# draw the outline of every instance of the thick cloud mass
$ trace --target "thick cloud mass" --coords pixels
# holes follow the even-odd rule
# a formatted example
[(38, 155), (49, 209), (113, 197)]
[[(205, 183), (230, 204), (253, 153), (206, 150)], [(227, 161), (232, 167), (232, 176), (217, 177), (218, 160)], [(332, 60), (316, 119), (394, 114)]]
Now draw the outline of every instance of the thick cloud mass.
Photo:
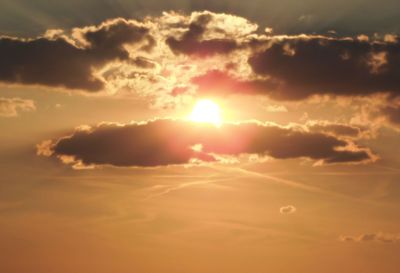
[(253, 50), (248, 59), (248, 63), (254, 73), (246, 78), (231, 70), (211, 70), (192, 78), (192, 82), (199, 87), (199, 93), (204, 94), (226, 95), (231, 94), (254, 95), (265, 95), (277, 100), (302, 100), (315, 95), (352, 96), (366, 96), (378, 93), (387, 93), (397, 98), (400, 94), (400, 44), (397, 39), (389, 42), (381, 41), (372, 41), (347, 38), (341, 39), (319, 36), (305, 36), (271, 37), (263, 43), (270, 45), (263, 50)]
[(271, 47), (260, 53), (254, 54), (248, 61), (256, 74), (268, 76), (278, 84), (278, 88), (273, 90), (264, 90), (276, 99), (286, 99), (290, 100), (303, 99), (315, 94), (350, 95), (366, 95), (379, 92), (389, 92), (396, 95), (400, 94), (400, 43), (372, 42), (356, 39), (335, 39), (323, 37), (301, 37), (295, 38), (289, 38), (273, 42)]
[(369, 150), (358, 148), (353, 144), (336, 137), (320, 133), (314, 133), (297, 128), (283, 127), (272, 124), (248, 123), (224, 124), (219, 128), (212, 125), (178, 120), (163, 119), (140, 123), (134, 123), (126, 125), (110, 124), (102, 124), (96, 127), (77, 130), (71, 135), (52, 142), (48, 142), (38, 146), (38, 154), (72, 158), (73, 163), (79, 162), (85, 165), (144, 166), (157, 166), (189, 163), (193, 159), (198, 159), (202, 161), (216, 161), (220, 160), (219, 156), (238, 156), (244, 154), (253, 154), (281, 159), (298, 158), (308, 158), (326, 163), (336, 163), (365, 162), (375, 158)]
[[(396, 98), (400, 93), (400, 39), (394, 35), (371, 39), (364, 35), (344, 38), (318, 35), (273, 35), (269, 32), (257, 31), (258, 26), (239, 16), (202, 11), (186, 15), (168, 11), (159, 17), (147, 17), (141, 22), (118, 18), (99, 25), (73, 29), (69, 32), (50, 30), (42, 37), (30, 40), (4, 37), (0, 38), (0, 81), (10, 83), (35, 84), (93, 91), (109, 88), (112, 94), (122, 90), (132, 91), (169, 103), (174, 96), (207, 94), (218, 95), (238, 94), (255, 95), (264, 95), (277, 100), (302, 100), (314, 95), (364, 96), (384, 92)], [(176, 92), (176, 90), (187, 90), (187, 92)]]
[(0, 70), (0, 80), (7, 83), (34, 84), (92, 91), (98, 91), (103, 88), (104, 84), (103, 80), (93, 75), (94, 68), (105, 64), (113, 60), (124, 60), (129, 58), (129, 54), (123, 45), (127, 43), (136, 43), (145, 39), (148, 34), (148, 29), (135, 22), (119, 19), (106, 22), (98, 27), (91, 27), (80, 29), (75, 29), (74, 31), (78, 39), (74, 41), (62, 35), (54, 37), (44, 37), (28, 40), (4, 37), (0, 38), (0, 57), (1, 61)]
[[(90, 26), (66, 30), (48, 30), (43, 36), (33, 39), (21, 39), (0, 36), (0, 83), (39, 85), (94, 92), (105, 91), (100, 94), (118, 94), (148, 98), (157, 107), (170, 107), (197, 96), (222, 96), (233, 95), (266, 96), (273, 100), (290, 101), (301, 101), (317, 95), (328, 97), (385, 97), (380, 109), (374, 109), (393, 126), (399, 125), (398, 103), (392, 103), (400, 97), (400, 38), (392, 34), (370, 38), (364, 35), (356, 37), (340, 37), (336, 35), (272, 35), (271, 30), (257, 31), (259, 26), (240, 16), (204, 11), (186, 14), (167, 12), (158, 17), (148, 16), (140, 22), (120, 18), (107, 21), (97, 26)], [(329, 130), (333, 134), (338, 130), (349, 137), (358, 135), (356, 130), (335, 127)]]

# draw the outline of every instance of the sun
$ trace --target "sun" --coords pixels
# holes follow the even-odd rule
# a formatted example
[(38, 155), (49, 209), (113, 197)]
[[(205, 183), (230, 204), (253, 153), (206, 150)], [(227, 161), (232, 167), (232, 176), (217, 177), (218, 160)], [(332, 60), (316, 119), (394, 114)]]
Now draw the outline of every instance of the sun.
[(211, 100), (207, 99), (203, 99), (198, 101), (197, 101), (189, 117), (190, 120), (196, 122), (210, 123), (215, 125), (219, 127), (222, 123), (221, 112), (220, 108), (217, 103), (216, 103)]

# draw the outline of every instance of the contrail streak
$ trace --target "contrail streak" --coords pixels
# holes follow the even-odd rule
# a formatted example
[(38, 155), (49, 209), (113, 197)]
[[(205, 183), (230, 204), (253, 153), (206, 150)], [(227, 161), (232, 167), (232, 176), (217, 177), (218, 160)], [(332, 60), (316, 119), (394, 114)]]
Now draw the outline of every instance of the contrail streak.
[(181, 189), (197, 185), (211, 184), (214, 183), (224, 181), (233, 179), (232, 177), (228, 178), (225, 177), (225, 178), (202, 180), (190, 182), (183, 183), (176, 186), (173, 186), (169, 187), (161, 192), (154, 194), (152, 194), (146, 197), (146, 200), (149, 199), (167, 194), (173, 191), (181, 190)]

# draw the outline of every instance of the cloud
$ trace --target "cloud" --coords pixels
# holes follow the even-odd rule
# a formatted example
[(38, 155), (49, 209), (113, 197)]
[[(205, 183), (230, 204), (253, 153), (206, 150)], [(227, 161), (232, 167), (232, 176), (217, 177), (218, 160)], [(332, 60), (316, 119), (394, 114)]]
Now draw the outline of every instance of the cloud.
[(356, 138), (360, 137), (365, 130), (365, 129), (358, 127), (358, 126), (340, 123), (336, 123), (320, 121), (311, 121), (307, 122), (307, 127), (310, 131), (315, 132), (321, 132), (338, 136)]
[(280, 213), (283, 214), (290, 214), (295, 213), (297, 209), (295, 209), (297, 208), (291, 205), (287, 205), (289, 206), (284, 206), (280, 208)]
[(265, 109), (267, 112), (278, 113), (288, 112), (288, 109), (283, 105), (269, 105), (265, 107)]
[(3, 117), (14, 117), (18, 116), (19, 112), (24, 112), (35, 111), (36, 107), (34, 101), (32, 100), (23, 99), (19, 98), (0, 98), (0, 116)]
[(370, 242), (391, 243), (396, 243), (400, 242), (400, 234), (396, 234), (384, 233), (381, 232), (377, 233), (372, 233), (362, 234), (358, 236), (345, 236), (343, 235), (339, 237), (339, 240), (343, 242), (349, 242), (366, 243)]
[(340, 39), (308, 36), (299, 36), (274, 40), (269, 48), (250, 57), (249, 62), (253, 70), (256, 74), (270, 77), (270, 81), (276, 82), (277, 86), (274, 90), (265, 90), (272, 97), (277, 99), (294, 100), (303, 99), (313, 95), (324, 94), (348, 96), (364, 96), (380, 92), (388, 92), (398, 96), (400, 92), (400, 44), (383, 42), (344, 38)]
[[(362, 135), (366, 135), (370, 134), (371, 137), (376, 137), (379, 128), (385, 127), (399, 131), (400, 129), (400, 98), (395, 99), (387, 95), (378, 95), (365, 98), (354, 98), (349, 102), (356, 113), (353, 116), (350, 122), (357, 125), (360, 129), (363, 128), (361, 134)], [(366, 128), (368, 128), (368, 133), (366, 129)]]
[(192, 78), (192, 82), (198, 86), (200, 94), (206, 92), (221, 95), (239, 94), (246, 95), (264, 95), (276, 100), (303, 100), (315, 95), (350, 96), (367, 96), (383, 92), (388, 93), (392, 96), (400, 96), (400, 42), (373, 41), (348, 38), (336, 38), (321, 36), (299, 35), (301, 36), (272, 36), (264, 41), (265, 49), (251, 51), (247, 61), (253, 71), (246, 76), (231, 70), (218, 70), (214, 69)]
[(85, 127), (79, 128), (72, 134), (56, 140), (44, 142), (38, 146), (38, 154), (58, 157), (66, 163), (78, 166), (104, 165), (148, 167), (187, 164), (194, 161), (213, 162), (223, 161), (223, 157), (237, 157), (243, 155), (257, 155), (261, 157), (267, 156), (278, 159), (305, 158), (311, 159), (319, 164), (346, 163), (362, 163), (376, 160), (376, 156), (368, 149), (359, 147), (356, 144), (331, 135), (310, 132), (299, 127), (284, 127), (269, 123), (246, 122), (242, 123), (225, 123), (219, 128), (210, 124), (189, 122), (184, 120), (158, 119), (146, 122), (125, 124), (103, 123), (93, 127)]
[(33, 39), (22, 39), (6, 37), (0, 37), (0, 57), (1, 61), (0, 72), (0, 81), (4, 83), (38, 85), (76, 89), (94, 92), (104, 89), (104, 79), (95, 75), (94, 70), (112, 61), (129, 59), (129, 52), (124, 48), (125, 44), (136, 44), (151, 39), (148, 33), (150, 31), (142, 24), (132, 20), (116, 19), (104, 22), (100, 25), (74, 29), (72, 35), (69, 36), (58, 30), (48, 31), (44, 36)]
[[(218, 38), (204, 39), (207, 28), (218, 15), (208, 12), (204, 12), (202, 13), (195, 13), (188, 27), (188, 30), (183, 33), (179, 39), (173, 36), (168, 37), (166, 40), (167, 45), (176, 53), (181, 53), (189, 55), (194, 55), (200, 57), (204, 57), (219, 54), (227, 54), (240, 47), (234, 36), (232, 39), (224, 38)], [(223, 33), (224, 29), (218, 29)]]
[(386, 106), (381, 109), (381, 114), (392, 124), (396, 126), (400, 126), (400, 105), (393, 105), (389, 106)]
[(0, 70), (0, 81), (5, 83), (41, 85), (96, 92), (106, 89), (111, 94), (124, 91), (150, 97), (165, 104), (179, 100), (179, 96), (209, 95), (264, 95), (276, 100), (303, 100), (315, 95), (367, 96), (385, 91), (392, 96), (398, 96), (400, 92), (400, 41), (397, 36), (390, 34), (379, 40), (360, 35), (356, 37), (335, 37), (319, 35), (273, 35), (269, 33), (257, 32), (258, 26), (245, 18), (228, 14), (204, 11), (188, 14), (166, 12), (158, 17), (149, 16), (139, 21), (118, 18), (106, 21), (97, 26), (89, 26), (67, 30), (48, 30), (43, 36), (31, 39), (0, 37), (0, 56), (2, 63)]
[(228, 72), (214, 69), (208, 71), (203, 74), (195, 76), (191, 79), (191, 83), (195, 84), (198, 88), (198, 95), (230, 95), (234, 94), (245, 95), (258, 95), (263, 94), (267, 95), (266, 90), (270, 90), (276, 88), (276, 84), (270, 81), (260, 80), (240, 79), (236, 78)]

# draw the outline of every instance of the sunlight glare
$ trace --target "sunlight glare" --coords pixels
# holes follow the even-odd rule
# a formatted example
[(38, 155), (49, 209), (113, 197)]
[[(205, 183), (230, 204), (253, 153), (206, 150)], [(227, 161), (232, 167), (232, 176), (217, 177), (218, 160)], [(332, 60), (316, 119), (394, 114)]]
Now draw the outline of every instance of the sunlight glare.
[(222, 123), (221, 112), (220, 107), (214, 102), (208, 99), (203, 99), (198, 101), (197, 101), (195, 105), (189, 118), (191, 121), (198, 122), (209, 123), (214, 124), (214, 125), (219, 127)]

